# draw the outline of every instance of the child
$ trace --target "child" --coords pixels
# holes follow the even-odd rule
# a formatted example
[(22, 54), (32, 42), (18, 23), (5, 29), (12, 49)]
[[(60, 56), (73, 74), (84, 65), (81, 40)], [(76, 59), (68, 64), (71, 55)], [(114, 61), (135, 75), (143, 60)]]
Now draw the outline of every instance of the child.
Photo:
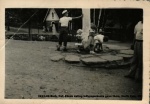
[(102, 47), (103, 42), (107, 42), (108, 41), (108, 37), (100, 34), (97, 34), (94, 38), (94, 51), (97, 52), (103, 51), (103, 45)]
[(82, 29), (78, 29), (77, 32), (76, 39), (77, 37), (77, 42), (80, 43), (81, 43), (82, 39), (82, 31), (83, 33)]
[(82, 38), (82, 46), (78, 46), (79, 50), (78, 48), (77, 52), (81, 52), (81, 51), (85, 53), (94, 53), (94, 41), (95, 31), (92, 29), (90, 29), (88, 39), (87, 39), (83, 37)]
[(66, 49), (67, 45), (67, 41), (68, 31), (68, 25), (69, 21), (71, 21), (73, 19), (77, 19), (82, 17), (82, 15), (77, 17), (68, 17), (68, 11), (66, 10), (65, 9), (62, 13), (63, 17), (61, 18), (60, 18), (59, 22), (61, 26), (59, 37), (59, 43), (58, 44), (60, 45), (57, 46), (57, 50), (60, 51), (60, 47), (62, 46), (62, 42), (64, 42), (64, 49), (62, 50), (67, 51), (67, 47)]
[(90, 29), (88, 38), (87, 45), (89, 47), (85, 48), (90, 50), (88, 51), (92, 54), (95, 53), (94, 50), (94, 38), (97, 32), (97, 28), (95, 24), (93, 23), (91, 23), (91, 29)]
[(81, 51), (85, 53), (91, 53), (91, 54), (95, 53), (94, 50), (94, 37), (97, 31), (97, 28), (95, 24), (91, 23), (91, 29), (89, 31), (89, 35), (90, 36), (86, 37), (86, 34), (82, 33), (84, 35), (81, 36), (82, 42), (82, 46), (78, 46), (79, 50), (78, 48), (77, 52), (81, 52)]

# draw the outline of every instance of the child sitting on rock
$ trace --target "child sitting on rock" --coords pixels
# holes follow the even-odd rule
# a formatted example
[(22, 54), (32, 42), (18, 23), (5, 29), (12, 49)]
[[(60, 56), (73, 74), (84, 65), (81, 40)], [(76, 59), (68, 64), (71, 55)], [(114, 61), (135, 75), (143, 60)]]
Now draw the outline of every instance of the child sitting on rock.
[(86, 34), (82, 32), (81, 35), (82, 33), (81, 37), (81, 41), (82, 39), (81, 45), (78, 45), (78, 50), (76, 51), (80, 53), (81, 52), (88, 53), (92, 53), (90, 54), (95, 53), (94, 50), (94, 37), (97, 31), (97, 28), (95, 24), (91, 23), (91, 30), (90, 28), (88, 38)]
[(103, 44), (102, 46), (103, 42), (107, 42), (108, 41), (108, 37), (101, 34), (103, 32), (101, 31), (100, 30), (100, 34), (96, 34), (96, 36), (94, 36), (94, 52), (98, 52), (103, 51)]
[(88, 38), (85, 38), (83, 35), (81, 39), (82, 39), (81, 45), (78, 45), (78, 49), (77, 52), (81, 53), (79, 52), (88, 53), (94, 53), (94, 41), (95, 31), (92, 29), (90, 29)]

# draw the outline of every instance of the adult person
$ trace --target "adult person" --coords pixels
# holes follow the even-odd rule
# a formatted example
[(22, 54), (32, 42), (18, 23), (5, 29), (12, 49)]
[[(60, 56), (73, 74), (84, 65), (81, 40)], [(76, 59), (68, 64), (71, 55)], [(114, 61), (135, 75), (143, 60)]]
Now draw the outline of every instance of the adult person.
[(66, 10), (65, 9), (62, 13), (63, 17), (60, 18), (59, 22), (61, 26), (59, 37), (59, 42), (57, 48), (58, 51), (60, 51), (60, 47), (62, 46), (62, 42), (64, 42), (64, 43), (63, 46), (64, 44), (64, 49), (62, 50), (67, 51), (67, 44), (68, 30), (68, 25), (69, 21), (73, 20), (74, 19), (78, 19), (82, 17), (83, 15), (76, 17), (68, 17), (68, 11)]
[(135, 37), (134, 52), (133, 58), (132, 60), (131, 67), (127, 75), (124, 76), (128, 78), (133, 78), (137, 81), (142, 81), (143, 71), (143, 21), (144, 20), (140, 21), (136, 24), (134, 31)]

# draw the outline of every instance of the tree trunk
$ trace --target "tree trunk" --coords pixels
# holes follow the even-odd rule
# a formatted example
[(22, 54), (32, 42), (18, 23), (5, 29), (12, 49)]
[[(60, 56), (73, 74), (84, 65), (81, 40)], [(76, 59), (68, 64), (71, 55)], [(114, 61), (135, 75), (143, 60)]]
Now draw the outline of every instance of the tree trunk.
[(89, 37), (89, 31), (91, 27), (91, 23), (90, 14), (90, 9), (82, 9), (83, 16), (82, 20), (83, 18), (82, 24), (83, 32), (82, 36), (83, 40), (84, 45), (83, 43), (84, 48), (87, 48), (89, 45), (88, 35)]
[(98, 23), (98, 31), (99, 33), (100, 23), (100, 22), (102, 10), (101, 8), (99, 12)]
[(82, 25), (83, 31), (85, 34), (84, 33), (85, 37), (88, 37), (89, 33), (89, 31), (91, 27), (90, 24), (91, 26), (90, 13), (90, 9), (82, 9), (83, 16), (82, 21)]

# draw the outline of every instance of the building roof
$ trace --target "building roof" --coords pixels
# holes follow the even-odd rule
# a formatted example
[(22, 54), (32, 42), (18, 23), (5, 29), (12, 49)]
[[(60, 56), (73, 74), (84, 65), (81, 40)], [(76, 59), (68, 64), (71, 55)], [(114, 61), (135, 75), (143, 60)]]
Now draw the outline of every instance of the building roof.
[(46, 21), (58, 21), (59, 19), (59, 18), (55, 10), (53, 9), (52, 8), (49, 12), (48, 17), (47, 15)]

